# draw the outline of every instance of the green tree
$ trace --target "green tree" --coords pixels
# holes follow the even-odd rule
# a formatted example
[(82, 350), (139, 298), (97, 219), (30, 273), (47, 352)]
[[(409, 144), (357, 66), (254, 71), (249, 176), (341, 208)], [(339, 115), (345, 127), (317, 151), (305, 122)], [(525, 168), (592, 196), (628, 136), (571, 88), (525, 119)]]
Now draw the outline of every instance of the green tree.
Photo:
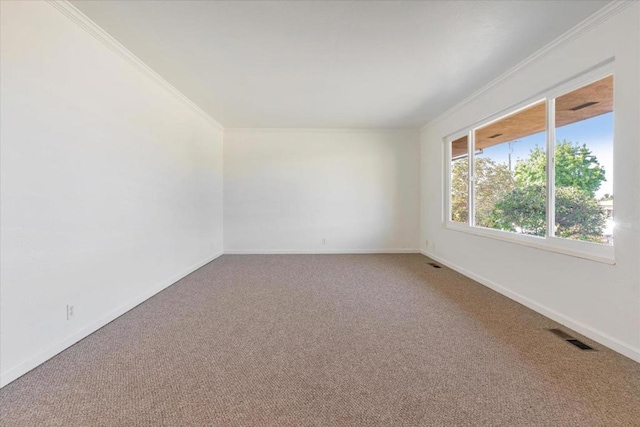
[[(605, 170), (587, 147), (564, 140), (556, 145), (555, 192), (555, 232), (557, 236), (590, 241), (601, 241), (606, 218), (602, 209), (595, 198), (595, 193), (605, 179)], [(514, 172), (515, 188), (502, 196), (496, 203), (490, 217), (491, 227), (540, 236), (546, 235), (546, 153), (537, 146), (531, 152), (529, 157), (516, 163)]]
[[(475, 159), (475, 197), (476, 225), (539, 236), (546, 235), (546, 194), (546, 153), (536, 146), (527, 158), (518, 162), (513, 173), (509, 170), (508, 165), (497, 163), (489, 158), (481, 157)], [(585, 145), (574, 144), (568, 141), (562, 141), (556, 145), (555, 232), (557, 236), (597, 242), (602, 241), (602, 234), (606, 219), (604, 213), (595, 198), (595, 193), (605, 179), (605, 171), (596, 158)], [(452, 164), (452, 220), (466, 223), (468, 216), (468, 163), (465, 158)]]
[[(475, 188), (476, 198), (475, 208), (476, 212), (476, 224), (482, 226), (490, 226), (491, 214), (495, 204), (500, 198), (502, 194), (514, 188), (515, 184), (507, 165), (499, 164), (488, 158), (476, 158), (474, 167), (476, 178)], [(458, 222), (467, 222), (468, 216), (468, 159), (461, 159), (452, 163), (451, 196), (451, 220)]]
[[(555, 146), (555, 182), (556, 188), (565, 187), (571, 187), (584, 191), (593, 197), (605, 179), (605, 170), (599, 163), (595, 155), (587, 148), (586, 144), (580, 145), (564, 140)], [(529, 185), (546, 185), (546, 154), (541, 148), (537, 147), (531, 151), (528, 158), (517, 163), (515, 169), (515, 179), (518, 186), (523, 187)]]
[(496, 203), (494, 208), (491, 213), (491, 218), (490, 222), (493, 228), (539, 236), (544, 236), (546, 233), (546, 187), (535, 184), (533, 185), (518, 186), (502, 196)]
[(452, 164), (451, 177), (451, 220), (457, 222), (466, 223), (468, 219), (468, 176), (468, 162), (466, 158), (455, 161)]
[[(556, 191), (555, 234), (560, 237), (597, 242), (601, 242), (606, 219), (604, 212), (596, 200), (585, 192), (574, 187), (558, 187)], [(523, 187), (517, 187), (502, 197), (497, 203), (491, 215), (493, 228), (539, 236), (544, 236), (546, 232), (546, 187), (538, 185), (531, 185)]]
[(555, 210), (556, 236), (567, 238), (597, 242), (601, 242), (603, 238), (602, 236), (606, 220), (606, 216), (603, 210), (595, 198), (588, 195), (583, 191), (574, 187), (561, 187), (556, 189), (556, 208)]
[(480, 157), (475, 159), (474, 170), (475, 178), (475, 202), (476, 224), (478, 226), (495, 228), (493, 222), (493, 217), (492, 213), (497, 202), (507, 193), (515, 188), (515, 183), (511, 172), (506, 164), (497, 163), (489, 158)]

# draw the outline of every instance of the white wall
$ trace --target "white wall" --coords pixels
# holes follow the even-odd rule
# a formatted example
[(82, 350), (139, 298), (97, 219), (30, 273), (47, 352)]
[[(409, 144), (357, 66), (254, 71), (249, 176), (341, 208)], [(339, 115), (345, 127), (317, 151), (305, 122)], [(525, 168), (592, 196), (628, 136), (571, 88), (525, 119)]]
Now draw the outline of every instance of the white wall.
[[(222, 252), (222, 135), (219, 126), (127, 61), (46, 2), (2, 2), (1, 7), (1, 219), (1, 383), (9, 382)], [(66, 304), (75, 305), (75, 318), (66, 321)]]
[[(640, 3), (635, 4), (535, 60), (454, 111), (424, 128), (422, 134), (421, 249), (475, 278), (596, 340), (640, 361), (640, 167), (640, 65)], [(445, 229), (442, 224), (443, 137), (545, 90), (611, 57), (615, 57), (615, 106), (614, 191), (616, 202), (615, 266)]]
[(417, 251), (419, 243), (419, 135), (417, 131), (291, 130), (226, 130), (224, 149), (224, 225), (226, 253), (287, 252), (368, 252)]

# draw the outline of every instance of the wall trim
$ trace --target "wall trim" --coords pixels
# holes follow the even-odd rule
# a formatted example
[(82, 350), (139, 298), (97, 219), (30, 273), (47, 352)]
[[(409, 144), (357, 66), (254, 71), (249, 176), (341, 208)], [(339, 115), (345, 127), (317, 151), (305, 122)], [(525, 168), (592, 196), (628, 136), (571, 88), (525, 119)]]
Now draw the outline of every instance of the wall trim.
[(299, 133), (303, 132), (316, 133), (419, 133), (418, 128), (225, 128), (225, 133), (242, 132), (247, 132), (256, 133), (260, 132), (271, 133), (279, 132), (290, 133)]
[(269, 254), (402, 254), (411, 253), (409, 254), (421, 253), (420, 249), (399, 248), (401, 249), (328, 249), (324, 250), (310, 249), (258, 249), (254, 250), (250, 249), (240, 250), (225, 250), (224, 255), (246, 255)]
[(135, 298), (118, 307), (96, 321), (75, 332), (58, 342), (50, 346), (32, 357), (5, 371), (0, 374), (0, 387), (3, 387), (50, 359), (71, 346), (114, 320), (137, 306), (163, 290), (174, 284), (191, 273), (223, 255), (221, 251), (193, 265), (164, 281), (154, 288), (139, 295)]
[(627, 7), (635, 3), (635, 0), (615, 0), (605, 6), (560, 36), (500, 75), (490, 82), (440, 114), (420, 127), (420, 131), (423, 132), (429, 127), (456, 112), (476, 98), (481, 96), (495, 86), (507, 80), (513, 75), (530, 64), (546, 56), (578, 38), (599, 24), (615, 15)]
[(492, 281), (474, 273), (454, 263), (448, 261), (428, 251), (422, 250), (420, 252), (424, 255), (493, 290), (571, 329), (635, 361), (640, 363), (640, 348), (634, 348), (607, 334), (564, 315), (516, 292), (514, 292)]
[(47, 2), (81, 28), (146, 76), (204, 118), (211, 122), (216, 129), (223, 131), (224, 127), (210, 115), (203, 110), (181, 92), (163, 78), (129, 50), (78, 9), (66, 0), (47, 0)]

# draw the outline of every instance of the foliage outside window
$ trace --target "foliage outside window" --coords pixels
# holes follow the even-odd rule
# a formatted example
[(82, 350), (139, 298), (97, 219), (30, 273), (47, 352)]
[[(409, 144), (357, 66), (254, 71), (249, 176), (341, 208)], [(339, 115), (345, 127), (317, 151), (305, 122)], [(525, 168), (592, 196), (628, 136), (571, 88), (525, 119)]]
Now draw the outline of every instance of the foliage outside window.
[[(449, 142), (450, 162), (450, 192), (449, 221), (467, 224), (473, 226), (547, 238), (560, 238), (604, 244), (613, 244), (613, 95), (613, 75), (553, 98), (547, 98), (516, 112), (471, 130), (467, 135)], [(553, 154), (550, 159), (547, 153), (551, 149)], [(554, 185), (548, 185), (550, 178)]]

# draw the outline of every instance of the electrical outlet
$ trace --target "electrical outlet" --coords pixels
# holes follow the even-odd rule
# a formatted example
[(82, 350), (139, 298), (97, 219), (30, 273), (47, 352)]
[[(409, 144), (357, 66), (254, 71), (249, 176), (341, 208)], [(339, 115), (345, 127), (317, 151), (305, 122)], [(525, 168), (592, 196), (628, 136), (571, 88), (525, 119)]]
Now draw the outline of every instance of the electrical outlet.
[(324, 245), (326, 245), (326, 239), (324, 238), (321, 239), (321, 244)]
[(73, 319), (74, 315), (74, 306), (72, 305), (67, 305), (67, 320), (69, 320)]

